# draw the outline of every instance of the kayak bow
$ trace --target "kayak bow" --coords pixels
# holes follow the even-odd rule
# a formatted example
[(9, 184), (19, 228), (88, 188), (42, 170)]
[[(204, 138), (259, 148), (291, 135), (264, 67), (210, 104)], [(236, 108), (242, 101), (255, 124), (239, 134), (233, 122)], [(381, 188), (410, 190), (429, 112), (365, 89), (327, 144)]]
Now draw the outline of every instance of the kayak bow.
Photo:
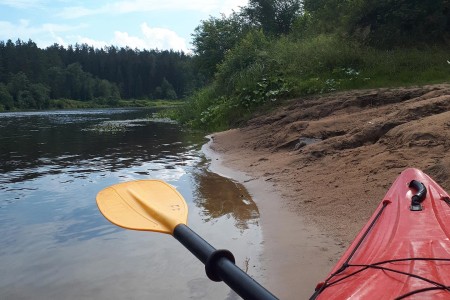
[(374, 214), (358, 235), (330, 273), (324, 282), (319, 283), (314, 294), (310, 299), (450, 299), (450, 197), (441, 187), (428, 176), (419, 170), (410, 168), (402, 172), (387, 193)]

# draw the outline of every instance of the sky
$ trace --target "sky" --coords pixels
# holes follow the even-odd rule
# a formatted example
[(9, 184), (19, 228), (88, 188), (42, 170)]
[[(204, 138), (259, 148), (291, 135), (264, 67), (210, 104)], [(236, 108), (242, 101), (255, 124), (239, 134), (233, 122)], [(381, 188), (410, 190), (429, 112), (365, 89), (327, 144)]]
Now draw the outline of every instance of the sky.
[(137, 48), (141, 50), (146, 49), (172, 50), (191, 52), (191, 35), (202, 20), (207, 20), (210, 16), (219, 17), (221, 13), (228, 14), (242, 6), (246, 6), (249, 0), (126, 0), (98, 1), (74, 0), (0, 0), (0, 40), (6, 41), (10, 39), (14, 42), (19, 38), (24, 41), (33, 40), (41, 49), (56, 43), (64, 46), (84, 43), (97, 48), (112, 45), (123, 47)]

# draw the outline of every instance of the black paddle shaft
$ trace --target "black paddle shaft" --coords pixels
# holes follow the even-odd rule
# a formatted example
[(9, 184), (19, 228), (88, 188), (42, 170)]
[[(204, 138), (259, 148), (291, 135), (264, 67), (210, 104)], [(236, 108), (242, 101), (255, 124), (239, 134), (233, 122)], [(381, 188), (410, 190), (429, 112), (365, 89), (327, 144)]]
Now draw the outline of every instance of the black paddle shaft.
[(214, 281), (223, 281), (240, 296), (244, 299), (250, 299), (254, 300), (265, 299), (278, 299), (253, 279), (245, 272), (235, 265), (234, 257), (231, 252), (227, 250), (217, 250), (188, 227), (183, 224), (178, 224), (173, 231), (173, 236), (182, 244), (204, 264), (208, 278)]

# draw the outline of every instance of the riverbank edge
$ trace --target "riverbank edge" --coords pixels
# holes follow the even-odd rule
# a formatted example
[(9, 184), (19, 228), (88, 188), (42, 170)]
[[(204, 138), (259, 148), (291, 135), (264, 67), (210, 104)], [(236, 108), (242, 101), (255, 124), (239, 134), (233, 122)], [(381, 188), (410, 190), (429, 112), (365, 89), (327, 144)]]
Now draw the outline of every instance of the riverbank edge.
[[(287, 202), (279, 192), (280, 186), (275, 186), (263, 179), (263, 174), (259, 174), (249, 167), (245, 156), (240, 156), (240, 151), (236, 149), (227, 149), (226, 153), (220, 151), (214, 136), (227, 134), (233, 130), (229, 130), (205, 136), (209, 141), (202, 146), (202, 151), (210, 161), (209, 169), (213, 172), (241, 183), (247, 190), (252, 197), (258, 208), (263, 239), (262, 252), (260, 258), (260, 265), (261, 273), (254, 277), (269, 290), (281, 299), (308, 299), (312, 294), (317, 283), (321, 282), (334, 264), (338, 257), (334, 257), (332, 253), (340, 252), (339, 242), (322, 233), (313, 224), (306, 222), (305, 218), (290, 209)], [(230, 166), (230, 160), (234, 160), (233, 167)], [(239, 166), (236, 168), (236, 159)]]
[(50, 111), (73, 110), (109, 109), (150, 109), (154, 108), (163, 109), (172, 109), (181, 106), (184, 101), (158, 100), (132, 99), (133, 100), (119, 100), (119, 103), (117, 105), (113, 105), (101, 104), (97, 102), (93, 101), (83, 101), (67, 99), (50, 99), (50, 107), (43, 109), (23, 109), (15, 108), (11, 110), (2, 110), (0, 107), (0, 113), (36, 112)]

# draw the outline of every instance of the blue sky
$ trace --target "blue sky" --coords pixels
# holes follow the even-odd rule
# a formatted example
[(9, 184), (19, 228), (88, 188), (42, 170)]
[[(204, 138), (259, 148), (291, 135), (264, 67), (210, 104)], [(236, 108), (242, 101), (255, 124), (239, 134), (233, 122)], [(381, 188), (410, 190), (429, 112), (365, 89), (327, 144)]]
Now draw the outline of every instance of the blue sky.
[(95, 47), (100, 48), (106, 45), (144, 49), (170, 49), (188, 51), (192, 48), (191, 43), (191, 35), (200, 22), (212, 16), (219, 17), (221, 12), (227, 14), (247, 4), (248, 0), (191, 0), (187, 1), (179, 0), (124, 0), (108, 1), (100, 0), (96, 1), (42, 0), (0, 0), (0, 40), (12, 39), (14, 41), (19, 38), (26, 41), (31, 38), (41, 48), (57, 43), (64, 46), (77, 43), (86, 43)]

